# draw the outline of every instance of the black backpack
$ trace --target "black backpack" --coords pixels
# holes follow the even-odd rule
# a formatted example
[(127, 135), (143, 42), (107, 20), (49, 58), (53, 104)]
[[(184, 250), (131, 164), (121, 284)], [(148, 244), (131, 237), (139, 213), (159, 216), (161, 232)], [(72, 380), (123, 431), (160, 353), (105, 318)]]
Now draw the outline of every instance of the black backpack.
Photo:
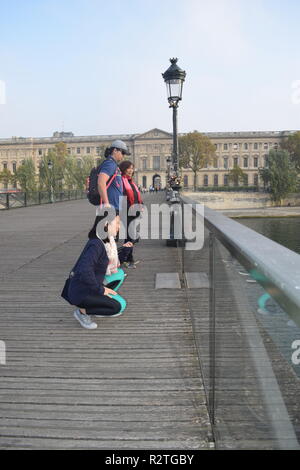
[[(90, 203), (93, 205), (97, 206), (101, 204), (101, 200), (100, 195), (98, 189), (98, 177), (101, 170), (101, 165), (98, 166), (91, 169), (90, 175), (87, 179), (86, 185), (87, 197)], [(115, 172), (112, 176), (111, 175), (107, 182), (107, 186), (106, 187), (108, 188), (117, 174), (117, 168)]]

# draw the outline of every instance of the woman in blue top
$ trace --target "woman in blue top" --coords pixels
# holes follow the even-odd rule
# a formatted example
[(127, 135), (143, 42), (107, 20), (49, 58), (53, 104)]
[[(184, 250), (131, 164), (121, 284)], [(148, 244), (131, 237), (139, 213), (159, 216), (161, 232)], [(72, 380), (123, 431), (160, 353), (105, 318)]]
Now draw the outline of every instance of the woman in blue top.
[[(61, 295), (66, 300), (71, 304), (78, 306), (74, 312), (74, 316), (84, 328), (91, 329), (97, 328), (97, 324), (91, 320), (90, 314), (99, 317), (108, 317), (121, 315), (126, 307), (126, 302), (116, 291), (124, 281), (125, 277), (123, 270), (119, 269), (113, 277), (114, 284), (109, 284), (110, 279), (106, 277), (106, 273), (109, 261), (105, 244), (109, 242), (109, 237), (115, 237), (118, 230), (117, 221), (117, 217), (107, 223), (103, 228), (108, 237), (102, 239), (97, 236), (97, 226), (99, 222), (107, 216), (107, 212), (102, 216), (97, 216), (93, 227), (89, 233), (89, 240), (86, 244), (80, 256), (72, 270)], [(124, 256), (131, 247), (127, 244), (129, 246), (124, 246)]]

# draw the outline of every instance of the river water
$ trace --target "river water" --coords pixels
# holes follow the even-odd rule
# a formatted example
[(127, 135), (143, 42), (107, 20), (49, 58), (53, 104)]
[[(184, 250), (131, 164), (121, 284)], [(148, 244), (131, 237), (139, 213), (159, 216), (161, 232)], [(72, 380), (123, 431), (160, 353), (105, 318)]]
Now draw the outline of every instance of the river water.
[(269, 238), (276, 242), (281, 244), (286, 247), (300, 254), (300, 217), (284, 217), (280, 218), (249, 218), (235, 219), (239, 222)]

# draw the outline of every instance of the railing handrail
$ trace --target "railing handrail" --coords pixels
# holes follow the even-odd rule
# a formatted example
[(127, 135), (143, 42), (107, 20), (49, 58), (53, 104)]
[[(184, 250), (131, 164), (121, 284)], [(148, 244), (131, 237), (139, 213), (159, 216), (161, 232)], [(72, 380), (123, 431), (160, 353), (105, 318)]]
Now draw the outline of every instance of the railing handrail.
[[(249, 271), (252, 276), (280, 305), (289, 316), (300, 326), (300, 255), (274, 241), (235, 221), (216, 211), (204, 206), (204, 221), (205, 225), (220, 241), (243, 266)], [(202, 204), (187, 196), (181, 196), (184, 203), (193, 204), (197, 212), (197, 204)]]

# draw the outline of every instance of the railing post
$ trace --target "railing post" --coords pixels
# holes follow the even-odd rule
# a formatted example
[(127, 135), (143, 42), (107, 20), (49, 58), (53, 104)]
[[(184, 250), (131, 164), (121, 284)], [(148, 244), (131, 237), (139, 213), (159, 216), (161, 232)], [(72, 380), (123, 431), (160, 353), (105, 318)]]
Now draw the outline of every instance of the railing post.
[(25, 190), (24, 195), (24, 207), (27, 207), (27, 193)]
[(8, 210), (10, 208), (9, 203), (9, 193), (6, 193), (6, 209)]
[(39, 190), (38, 195), (38, 204), (41, 205), (41, 193)]
[(215, 236), (211, 231), (209, 234), (209, 277), (210, 285), (209, 308), (209, 356), (210, 370), (209, 405), (211, 422), (214, 426), (215, 422), (215, 384), (216, 362), (216, 350), (215, 346), (216, 342), (216, 335), (215, 326), (216, 322), (215, 313), (216, 315), (215, 308)]

